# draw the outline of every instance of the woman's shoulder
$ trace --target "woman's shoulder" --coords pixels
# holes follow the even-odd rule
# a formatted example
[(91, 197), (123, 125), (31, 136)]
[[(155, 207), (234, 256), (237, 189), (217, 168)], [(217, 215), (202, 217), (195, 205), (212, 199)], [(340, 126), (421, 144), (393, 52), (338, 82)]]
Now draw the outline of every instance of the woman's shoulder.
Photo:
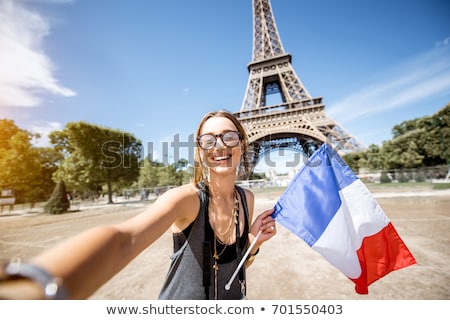
[(185, 229), (196, 217), (200, 208), (200, 201), (198, 193), (198, 189), (192, 184), (187, 184), (177, 187), (173, 188), (167, 191), (163, 196), (165, 197), (164, 202), (170, 209), (175, 211), (177, 216), (176, 220), (172, 223), (172, 232), (176, 233), (181, 231)]
[(186, 184), (184, 185), (178, 186), (170, 189), (167, 191), (162, 195), (163, 197), (168, 198), (175, 200), (191, 200), (197, 198), (198, 198), (198, 189), (192, 184)]
[(245, 196), (248, 202), (249, 201), (253, 201), (254, 199), (254, 193), (249, 189), (242, 187), (236, 186), (240, 188), (244, 191)]

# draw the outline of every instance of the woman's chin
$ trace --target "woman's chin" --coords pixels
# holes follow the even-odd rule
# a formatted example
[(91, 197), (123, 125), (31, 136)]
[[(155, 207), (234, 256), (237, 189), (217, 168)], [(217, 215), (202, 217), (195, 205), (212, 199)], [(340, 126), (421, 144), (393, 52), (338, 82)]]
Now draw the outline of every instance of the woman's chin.
[(217, 165), (210, 167), (210, 169), (211, 171), (216, 173), (217, 174), (223, 175), (230, 174), (234, 174), (236, 171), (237, 170), (230, 165), (228, 164), (224, 164), (222, 165)]

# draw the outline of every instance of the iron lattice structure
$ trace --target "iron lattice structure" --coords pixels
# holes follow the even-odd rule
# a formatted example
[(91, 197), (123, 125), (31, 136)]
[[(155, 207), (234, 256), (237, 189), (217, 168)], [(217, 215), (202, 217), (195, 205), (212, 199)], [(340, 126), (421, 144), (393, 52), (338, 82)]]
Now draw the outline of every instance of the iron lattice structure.
[[(252, 60), (248, 65), (249, 77), (246, 91), (240, 111), (234, 113), (245, 127), (248, 133), (250, 146), (253, 151), (250, 161), (253, 168), (265, 155), (276, 149), (290, 149), (308, 156), (323, 143), (327, 142), (340, 153), (365, 150), (364, 146), (342, 127), (325, 113), (325, 106), (322, 102), (322, 97), (312, 97), (306, 89), (291, 64), (292, 56), (284, 51), (278, 32), (271, 7), (270, 0), (253, 0), (253, 49)], [(274, 105), (267, 105), (267, 95), (278, 93), (281, 98), (281, 102)]]

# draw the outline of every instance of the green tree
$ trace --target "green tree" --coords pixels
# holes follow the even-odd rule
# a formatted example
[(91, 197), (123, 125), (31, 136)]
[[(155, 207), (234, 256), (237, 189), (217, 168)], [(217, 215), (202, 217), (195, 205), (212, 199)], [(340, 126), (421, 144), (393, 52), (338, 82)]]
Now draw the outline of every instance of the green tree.
[[(149, 182), (153, 182), (157, 181), (157, 186), (177, 186), (189, 182), (191, 176), (191, 172), (188, 167), (189, 163), (186, 159), (181, 159), (176, 162), (165, 166), (161, 163), (153, 162), (147, 165), (147, 168), (144, 163), (144, 170), (141, 170), (140, 182), (145, 180), (143, 179), (147, 179)], [(144, 187), (144, 185), (139, 184), (140, 187)], [(148, 179), (152, 178), (152, 181), (148, 180)]]
[(393, 138), (383, 142), (381, 147), (372, 144), (365, 152), (356, 152), (345, 155), (344, 159), (351, 168), (356, 172), (361, 168), (389, 170), (395, 169), (412, 168), (416, 168), (449, 164), (450, 130), (450, 103), (433, 115), (404, 121), (393, 127), (392, 132)]
[(140, 188), (148, 188), (157, 187), (159, 184), (159, 179), (158, 172), (159, 168), (163, 167), (163, 164), (155, 161), (150, 161), (147, 157), (143, 162), (143, 164), (140, 169), (138, 182), (137, 185)]
[(57, 171), (59, 164), (63, 158), (62, 154), (53, 148), (47, 147), (36, 148), (38, 155), (38, 161), (41, 167), (40, 174), (41, 178), (39, 187), (35, 188), (39, 190), (39, 199), (43, 199), (47, 200), (51, 195), (56, 184), (53, 180), (53, 174)]
[(68, 186), (80, 192), (96, 192), (101, 189), (102, 184), (106, 186), (108, 198), (108, 203), (112, 203), (113, 186), (131, 185), (138, 177), (142, 145), (132, 134), (125, 132), (83, 122), (67, 123), (63, 131), (54, 131), (49, 135), (51, 143), (55, 145), (55, 148), (65, 155), (55, 176), (56, 180), (65, 180)]
[(46, 149), (33, 147), (32, 142), (33, 139), (40, 136), (37, 134), (33, 134), (16, 126), (14, 121), (6, 119), (0, 119), (0, 168), (0, 189), (6, 188), (15, 190), (16, 203), (32, 202), (32, 206), (35, 201), (46, 200), (54, 186), (50, 176), (56, 168), (58, 157), (55, 153)]
[(386, 159), (385, 164), (385, 168), (391, 169), (406, 168), (442, 165), (448, 162), (448, 152), (450, 137), (450, 103), (433, 115), (405, 121), (393, 128), (393, 139), (383, 143), (381, 155)]
[(173, 164), (173, 169), (174, 167), (175, 171), (173, 175), (173, 179), (174, 185), (181, 185), (189, 181), (189, 174), (187, 169), (189, 164), (188, 160), (184, 159), (181, 159), (177, 161), (177, 162)]
[(365, 153), (365, 156), (367, 160), (367, 167), (372, 170), (377, 170), (382, 169), (384, 165), (383, 162), (383, 156), (382, 156), (380, 147), (374, 144), (371, 144), (368, 149)]
[(392, 181), (391, 179), (386, 172), (382, 172), (380, 178), (380, 183), (391, 183)]
[(415, 119), (403, 121), (399, 125), (395, 125), (392, 130), (393, 139), (414, 131), (421, 128), (422, 127), (420, 118)]
[(252, 172), (250, 178), (248, 179), (253, 180), (266, 179), (266, 177), (265, 173), (256, 173)]
[(426, 120), (426, 130), (432, 138), (424, 142), (423, 147), (426, 153), (426, 157), (424, 161), (433, 165), (445, 163), (450, 165), (450, 104), (446, 104), (448, 105)]
[(365, 152), (351, 152), (353, 153), (348, 153), (342, 156), (343, 159), (347, 164), (355, 173), (359, 172), (360, 168), (365, 165), (366, 155), (365, 157)]
[(413, 140), (409, 141), (409, 142), (407, 150), (400, 155), (400, 159), (403, 168), (416, 168), (420, 166), (424, 157), (423, 156), (419, 154), (417, 145), (416, 144)]
[(70, 202), (68, 198), (65, 184), (62, 180), (57, 183), (51, 196), (49, 200), (44, 207), (44, 211), (48, 213), (55, 214), (59, 214), (64, 213), (68, 211), (70, 207)]

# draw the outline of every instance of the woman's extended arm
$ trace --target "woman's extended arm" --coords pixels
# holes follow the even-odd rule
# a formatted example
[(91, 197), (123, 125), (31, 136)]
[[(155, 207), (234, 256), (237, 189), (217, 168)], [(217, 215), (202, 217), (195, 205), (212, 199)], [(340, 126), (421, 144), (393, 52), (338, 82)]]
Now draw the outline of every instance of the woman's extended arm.
[[(192, 212), (197, 213), (200, 205), (194, 187), (187, 185), (165, 192), (154, 204), (138, 215), (119, 224), (93, 228), (73, 237), (33, 258), (31, 262), (47, 271), (53, 276), (61, 279), (70, 299), (82, 299), (87, 298), (122, 269), (147, 247), (160, 237), (177, 219), (189, 219)], [(44, 298), (42, 291), (34, 282), (22, 280), (0, 282), (0, 297), (18, 299)], [(0, 280), (3, 274), (0, 270)]]

